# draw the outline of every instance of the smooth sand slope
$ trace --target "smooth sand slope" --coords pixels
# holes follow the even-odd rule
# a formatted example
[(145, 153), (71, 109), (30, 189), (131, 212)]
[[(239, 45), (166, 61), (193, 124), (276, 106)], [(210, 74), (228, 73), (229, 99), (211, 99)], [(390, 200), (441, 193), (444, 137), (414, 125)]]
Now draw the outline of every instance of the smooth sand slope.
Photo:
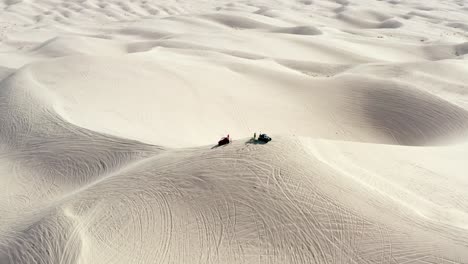
[[(77, 264), (116, 263), (468, 263), (468, 3), (464, 1), (333, 0), (171, 1), (140, 0), (126, 1), (3, 0), (0, 6), (0, 264), (32, 263)], [(250, 139), (254, 132), (267, 132), (274, 140), (264, 145)], [(229, 133), (234, 140), (229, 146), (213, 147), (219, 138)]]

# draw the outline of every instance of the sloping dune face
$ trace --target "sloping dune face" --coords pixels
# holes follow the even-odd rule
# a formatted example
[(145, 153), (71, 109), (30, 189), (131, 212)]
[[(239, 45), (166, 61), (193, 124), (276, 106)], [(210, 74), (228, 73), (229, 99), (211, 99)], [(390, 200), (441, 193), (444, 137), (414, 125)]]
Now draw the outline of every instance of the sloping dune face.
[[(467, 3), (453, 0), (424, 2), (387, 0), (237, 1), (116, 1), (7, 0), (0, 3), (0, 219), (0, 264), (46, 263), (69, 264), (120, 263), (468, 263), (468, 162), (468, 66)], [(274, 139), (265, 145), (251, 138), (254, 133), (266, 132)], [(214, 144), (228, 133), (233, 143), (219, 147)]]

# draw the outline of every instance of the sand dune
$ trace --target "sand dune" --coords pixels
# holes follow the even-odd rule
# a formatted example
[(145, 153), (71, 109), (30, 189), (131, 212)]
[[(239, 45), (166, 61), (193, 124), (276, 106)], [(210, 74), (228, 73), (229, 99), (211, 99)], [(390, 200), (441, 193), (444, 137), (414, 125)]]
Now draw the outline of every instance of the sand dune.
[[(0, 219), (0, 263), (376, 263), (468, 263), (468, 181), (466, 177), (468, 148), (467, 5), (464, 1), (369, 1), (361, 0), (237, 1), (118, 1), (0, 0)], [(274, 140), (265, 145), (251, 139), (253, 133), (267, 132)], [(216, 148), (217, 139), (230, 133), (232, 144)]]

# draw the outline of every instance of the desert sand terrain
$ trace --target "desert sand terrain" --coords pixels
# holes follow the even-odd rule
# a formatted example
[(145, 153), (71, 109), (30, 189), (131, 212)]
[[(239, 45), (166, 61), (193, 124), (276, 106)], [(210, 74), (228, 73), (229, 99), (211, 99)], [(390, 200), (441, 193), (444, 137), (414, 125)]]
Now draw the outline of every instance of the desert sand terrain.
[[(468, 263), (468, 0), (232, 0), (206, 1), (170, 0), (1, 0), (0, 16), (0, 264), (209, 263), (422, 263)], [(266, 132), (274, 139), (265, 145), (251, 140), (254, 133)], [(214, 147), (219, 139), (229, 133), (233, 141), (229, 145)]]

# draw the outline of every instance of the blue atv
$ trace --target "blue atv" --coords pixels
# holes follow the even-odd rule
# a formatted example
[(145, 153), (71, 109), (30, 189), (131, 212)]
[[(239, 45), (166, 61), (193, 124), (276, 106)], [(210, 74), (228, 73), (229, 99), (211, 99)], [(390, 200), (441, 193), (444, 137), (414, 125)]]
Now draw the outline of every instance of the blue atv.
[(264, 134), (260, 134), (258, 138), (258, 142), (259, 141), (266, 143), (267, 143), (272, 140), (268, 135)]

